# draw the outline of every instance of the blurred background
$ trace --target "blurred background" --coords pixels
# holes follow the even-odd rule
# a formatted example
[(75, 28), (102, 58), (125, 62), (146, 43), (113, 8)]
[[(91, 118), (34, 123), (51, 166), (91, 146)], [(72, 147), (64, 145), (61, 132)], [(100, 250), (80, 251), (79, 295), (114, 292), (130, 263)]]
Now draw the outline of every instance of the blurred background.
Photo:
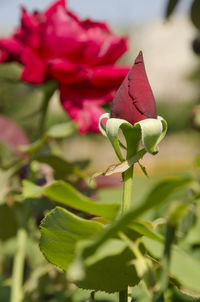
[[(94, 19), (108, 22), (115, 33), (124, 34), (129, 37), (129, 51), (121, 58), (121, 63), (132, 65), (139, 50), (143, 51), (146, 68), (150, 83), (152, 87), (157, 104), (159, 114), (167, 120), (169, 127), (168, 135), (160, 147), (160, 151), (156, 158), (146, 157), (145, 162), (149, 171), (153, 174), (161, 173), (162, 170), (168, 173), (190, 169), (194, 166), (194, 158), (199, 152), (199, 134), (193, 127), (194, 105), (198, 104), (200, 99), (199, 80), (199, 58), (195, 53), (192, 46), (194, 40), (199, 33), (190, 20), (190, 8), (193, 1), (187, 0), (179, 0), (173, 13), (168, 19), (165, 18), (168, 1), (164, 0), (151, 1), (147, 0), (136, 1), (132, 0), (105, 0), (99, 1), (83, 0), (69, 0), (67, 5), (81, 17)], [(64, 144), (66, 159), (85, 159), (92, 156), (89, 173), (104, 169), (115, 160), (112, 149), (109, 144), (103, 137), (96, 135), (89, 135), (85, 136), (74, 136), (66, 140)], [(39, 102), (40, 93), (27, 85), (22, 83), (20, 87), (9, 86), (12, 84), (4, 82), (0, 89), (0, 108), (1, 112), (10, 116), (22, 125), (27, 122), (23, 119), (22, 112), (17, 109), (18, 105), (23, 103), (23, 99), (29, 98), (30, 109), (33, 99)], [(20, 19), (20, 6), (24, 6), (30, 11), (37, 9), (41, 10), (50, 5), (52, 1), (24, 0), (7, 1), (1, 0), (0, 7), (0, 37), (7, 37), (18, 24)], [(52, 113), (47, 122), (47, 126), (59, 120), (66, 120), (66, 115), (59, 106), (58, 95), (54, 95), (50, 109)], [(0, 66), (0, 75), (5, 76), (6, 69)], [(7, 101), (15, 98), (15, 105), (9, 106)], [(80, 141), (82, 146), (81, 152), (79, 147)], [(32, 90), (32, 96), (29, 95)]]

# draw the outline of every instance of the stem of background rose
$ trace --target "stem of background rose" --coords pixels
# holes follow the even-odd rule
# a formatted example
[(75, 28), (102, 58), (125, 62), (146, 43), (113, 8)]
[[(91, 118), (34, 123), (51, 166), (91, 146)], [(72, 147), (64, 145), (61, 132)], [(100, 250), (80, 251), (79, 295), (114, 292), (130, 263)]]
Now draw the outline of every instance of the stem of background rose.
[(174, 226), (169, 223), (168, 222), (167, 226), (165, 238), (165, 243), (163, 256), (161, 264), (162, 264), (162, 270), (160, 276), (160, 287), (159, 291), (154, 294), (152, 301), (155, 302), (160, 302), (164, 301), (164, 295), (167, 290), (169, 282), (169, 272), (171, 257), (171, 250), (173, 242), (174, 242), (176, 229), (175, 226)]
[(23, 289), (22, 285), (23, 283), (24, 265), (26, 250), (26, 246), (27, 234), (25, 229), (23, 228), (19, 228), (17, 234), (17, 248), (14, 259), (13, 269), (12, 278), (11, 295), (10, 302), (22, 302), (23, 298)]
[(48, 109), (49, 102), (55, 91), (57, 90), (58, 86), (57, 82), (53, 81), (48, 81), (50, 82), (45, 83), (43, 87), (43, 91), (44, 95), (43, 102), (41, 109), (41, 116), (39, 125), (38, 134), (37, 136), (39, 137), (43, 134), (45, 125), (46, 117)]
[[(132, 184), (133, 174), (133, 166), (130, 167), (130, 168), (123, 173), (122, 172), (123, 182), (123, 196), (121, 208), (121, 215), (126, 211), (129, 209), (131, 201)], [(124, 290), (119, 292), (119, 302), (127, 302), (128, 300), (128, 288)]]

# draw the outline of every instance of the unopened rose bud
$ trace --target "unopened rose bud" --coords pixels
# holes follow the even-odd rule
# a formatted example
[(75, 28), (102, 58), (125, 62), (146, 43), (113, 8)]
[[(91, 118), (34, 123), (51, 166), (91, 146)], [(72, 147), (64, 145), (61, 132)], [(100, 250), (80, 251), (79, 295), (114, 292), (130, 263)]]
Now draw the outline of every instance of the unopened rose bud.
[(157, 118), (157, 114), (155, 101), (146, 73), (144, 65), (142, 52), (140, 51), (139, 55), (138, 55), (132, 68), (129, 72), (125, 79), (118, 90), (113, 100), (111, 111), (111, 118), (118, 118), (123, 119), (129, 122), (133, 125), (138, 122), (145, 119), (150, 118)]

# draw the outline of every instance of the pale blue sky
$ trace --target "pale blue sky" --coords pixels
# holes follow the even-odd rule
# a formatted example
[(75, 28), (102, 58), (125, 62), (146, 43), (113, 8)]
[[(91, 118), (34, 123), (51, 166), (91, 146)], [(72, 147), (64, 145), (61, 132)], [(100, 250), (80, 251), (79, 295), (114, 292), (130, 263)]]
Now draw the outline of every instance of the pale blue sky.
[[(145, 23), (151, 22), (153, 20), (162, 18), (164, 13), (164, 9), (166, 5), (167, 0), (68, 0), (68, 6), (74, 11), (78, 14), (83, 17), (91, 17), (97, 20), (106, 20), (112, 26), (124, 26), (139, 25)], [(0, 32), (6, 29), (10, 30), (19, 23), (20, 9), (20, 5), (24, 6), (30, 11), (34, 9), (40, 10), (46, 8), (49, 4), (53, 2), (52, 0), (0, 0)], [(192, 0), (181, 0), (178, 9), (178, 11), (182, 13), (186, 12)]]

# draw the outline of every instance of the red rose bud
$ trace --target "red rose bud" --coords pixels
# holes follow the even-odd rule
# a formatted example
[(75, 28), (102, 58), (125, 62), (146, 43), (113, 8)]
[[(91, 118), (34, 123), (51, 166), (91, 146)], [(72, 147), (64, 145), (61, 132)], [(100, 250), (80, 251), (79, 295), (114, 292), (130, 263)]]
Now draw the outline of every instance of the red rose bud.
[(127, 75), (120, 87), (117, 91), (113, 100), (111, 108), (111, 118), (118, 118), (126, 120), (132, 124), (144, 119), (151, 118), (157, 118), (156, 106), (155, 101), (146, 73), (144, 65), (142, 52), (140, 51), (139, 55), (138, 55), (132, 68)]

